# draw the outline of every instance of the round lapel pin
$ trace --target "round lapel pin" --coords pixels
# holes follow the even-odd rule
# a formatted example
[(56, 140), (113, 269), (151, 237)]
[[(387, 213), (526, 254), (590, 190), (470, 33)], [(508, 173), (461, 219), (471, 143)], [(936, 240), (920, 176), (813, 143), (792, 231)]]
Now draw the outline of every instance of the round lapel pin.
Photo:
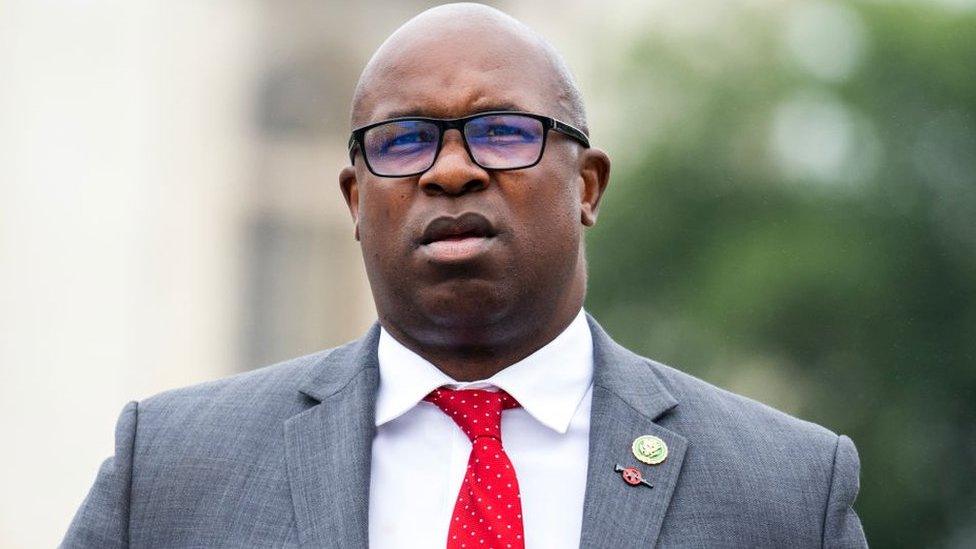
[(658, 465), (666, 460), (668, 453), (668, 449), (666, 444), (661, 438), (651, 435), (644, 435), (637, 438), (633, 441), (632, 448), (633, 455), (641, 462), (651, 465)]
[(614, 470), (620, 473), (624, 481), (631, 486), (636, 486), (642, 484), (650, 488), (655, 487), (648, 480), (644, 478), (641, 472), (636, 467), (624, 467), (616, 463)]

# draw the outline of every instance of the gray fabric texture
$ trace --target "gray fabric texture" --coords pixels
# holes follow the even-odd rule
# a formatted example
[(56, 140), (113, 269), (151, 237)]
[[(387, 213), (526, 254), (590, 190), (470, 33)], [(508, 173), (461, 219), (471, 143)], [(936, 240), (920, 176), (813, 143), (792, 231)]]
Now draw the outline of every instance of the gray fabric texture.
[[(378, 373), (376, 353), (379, 330), (375, 325), (363, 338), (346, 345), (229, 378), (168, 392), (125, 406), (117, 424), (115, 456), (105, 462), (61, 544), (67, 548), (366, 547), (367, 537), (369, 474)], [(847, 438), (715, 387), (686, 374), (634, 354), (613, 342), (590, 316), (595, 363), (589, 458), (581, 547), (867, 547), (853, 504), (858, 490), (859, 461), (853, 443)], [(661, 465), (642, 465), (631, 455), (631, 441), (645, 433), (658, 436), (668, 444), (669, 456)], [(654, 486), (628, 486), (614, 469), (615, 465), (637, 466)]]

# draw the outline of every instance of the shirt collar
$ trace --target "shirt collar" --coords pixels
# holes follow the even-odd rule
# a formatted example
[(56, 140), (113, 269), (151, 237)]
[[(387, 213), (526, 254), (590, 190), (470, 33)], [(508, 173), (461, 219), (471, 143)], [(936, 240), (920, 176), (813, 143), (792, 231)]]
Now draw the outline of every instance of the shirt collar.
[(458, 389), (500, 388), (515, 398), (528, 413), (541, 423), (560, 433), (566, 433), (575, 412), (590, 386), (593, 372), (593, 351), (592, 336), (582, 308), (569, 326), (549, 343), (524, 359), (505, 368), (488, 379), (470, 382), (458, 382), (445, 374), (435, 366), (394, 339), (385, 329), (381, 329), (378, 347), (380, 382), (377, 395), (375, 421), (377, 426), (392, 421), (412, 408), (434, 389), (443, 386)]

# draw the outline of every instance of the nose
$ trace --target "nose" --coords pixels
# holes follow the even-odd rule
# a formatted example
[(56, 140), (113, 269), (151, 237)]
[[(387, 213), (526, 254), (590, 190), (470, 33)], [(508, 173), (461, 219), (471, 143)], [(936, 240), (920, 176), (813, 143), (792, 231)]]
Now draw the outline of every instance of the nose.
[(464, 145), (460, 131), (452, 129), (444, 133), (442, 147), (434, 164), (425, 172), (421, 175), (418, 183), (423, 191), (429, 195), (447, 195), (456, 196), (485, 189), (488, 185), (489, 177), (487, 171), (474, 163)]

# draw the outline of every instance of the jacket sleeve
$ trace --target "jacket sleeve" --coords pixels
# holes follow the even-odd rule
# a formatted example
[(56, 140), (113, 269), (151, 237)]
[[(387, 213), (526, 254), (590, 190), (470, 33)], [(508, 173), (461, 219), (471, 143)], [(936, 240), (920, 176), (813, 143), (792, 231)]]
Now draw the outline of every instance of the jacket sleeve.
[(138, 414), (138, 403), (133, 401), (124, 406), (117, 423), (115, 433), (115, 454), (103, 462), (93, 486), (75, 516), (61, 545), (62, 548), (128, 548), (130, 485), (131, 487), (133, 453)]
[(860, 520), (853, 508), (854, 502), (859, 490), (859, 459), (857, 451), (851, 439), (842, 435), (837, 440), (830, 488), (825, 512), (822, 544), (824, 548), (866, 548), (867, 544)]

